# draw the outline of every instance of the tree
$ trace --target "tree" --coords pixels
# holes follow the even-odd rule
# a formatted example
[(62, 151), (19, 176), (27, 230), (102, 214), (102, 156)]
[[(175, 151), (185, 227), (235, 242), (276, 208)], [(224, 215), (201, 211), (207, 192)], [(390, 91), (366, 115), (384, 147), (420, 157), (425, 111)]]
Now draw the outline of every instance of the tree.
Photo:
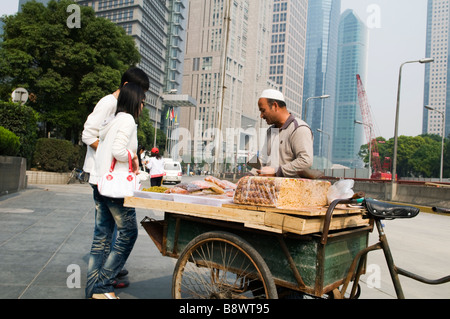
[(99, 99), (103, 96), (116, 90), (120, 83), (121, 74), (139, 61), (139, 53), (131, 36), (126, 35), (124, 29), (105, 19), (96, 17), (92, 7), (81, 6), (81, 28), (69, 28), (67, 21), (69, 14), (66, 7), (76, 2), (65, 0), (57, 2), (53, 0), (46, 7), (40, 3), (29, 2), (22, 6), (22, 12), (1, 18), (4, 23), (4, 34), (0, 49), (0, 97), (6, 101), (15, 87), (23, 87), (36, 96), (35, 102), (28, 102), (40, 115), (41, 120), (45, 123), (44, 134), (53, 130), (60, 137), (77, 142), (85, 120)]
[(27, 159), (27, 166), (30, 167), (31, 163), (32, 155), (34, 151), (37, 138), (37, 133), (38, 129), (37, 125), (38, 117), (37, 113), (30, 107), (26, 105), (21, 105), (17, 103), (5, 102), (0, 101), (0, 125), (9, 130), (19, 137), (20, 141), (20, 145), (18, 155)]
[[(415, 137), (405, 136), (400, 136), (398, 139), (397, 162), (397, 175), (400, 177), (426, 177), (424, 178), (438, 177), (440, 174), (441, 144), (442, 140), (439, 135), (424, 134)], [(381, 162), (385, 161), (386, 157), (393, 159), (394, 139), (392, 138), (387, 141), (378, 144)], [(360, 149), (359, 155), (366, 163), (368, 160), (367, 145), (362, 145)], [(449, 149), (450, 142), (447, 138), (446, 147), (444, 153), (444, 159), (450, 158)], [(450, 168), (448, 162), (444, 160), (444, 177), (449, 175)], [(379, 141), (385, 139), (378, 138)]]
[[(154, 140), (154, 127), (152, 122), (150, 118), (148, 109), (144, 108), (139, 118), (138, 131), (138, 139), (139, 145), (144, 146), (146, 150), (150, 150), (153, 148)], [(165, 148), (166, 136), (162, 130), (158, 129), (157, 132), (156, 146), (161, 150)]]

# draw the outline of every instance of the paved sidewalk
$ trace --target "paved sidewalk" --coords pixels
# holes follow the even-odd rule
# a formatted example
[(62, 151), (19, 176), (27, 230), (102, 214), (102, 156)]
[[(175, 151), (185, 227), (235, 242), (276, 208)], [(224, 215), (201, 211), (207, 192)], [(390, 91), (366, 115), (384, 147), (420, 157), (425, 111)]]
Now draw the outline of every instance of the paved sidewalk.
[[(30, 185), (26, 190), (0, 197), (0, 299), (84, 299), (87, 264), (94, 229), (94, 206), (91, 187), (87, 184), (72, 184), (70, 185)], [(389, 240), (395, 259), (401, 267), (431, 279), (436, 279), (448, 274), (450, 231), (450, 217), (423, 213), (411, 220), (386, 221)], [(176, 260), (162, 256), (139, 222), (146, 216), (157, 219), (163, 219), (163, 212), (137, 209), (139, 236), (126, 265), (130, 287), (115, 290), (121, 299), (170, 299), (172, 275)], [(379, 251), (369, 255), (368, 266), (375, 266), (362, 280), (362, 299), (391, 299), (396, 297), (382, 252)], [(407, 298), (446, 299), (450, 298), (450, 283), (438, 286), (425, 285), (403, 277), (401, 279)], [(377, 278), (377, 274), (382, 275), (380, 288), (367, 288), (366, 282)], [(374, 231), (370, 236), (372, 243), (378, 238)]]
[[(94, 206), (91, 187), (87, 184), (72, 184), (70, 185), (30, 185), (26, 190), (0, 197), (0, 299), (35, 299), (84, 299), (87, 264), (93, 234), (94, 220)], [(137, 216), (139, 235), (125, 268), (129, 270), (128, 280), (131, 286), (116, 291), (122, 299), (171, 298), (171, 280), (175, 259), (163, 258), (139, 222), (146, 216), (162, 219), (164, 213), (145, 210), (137, 210)]]

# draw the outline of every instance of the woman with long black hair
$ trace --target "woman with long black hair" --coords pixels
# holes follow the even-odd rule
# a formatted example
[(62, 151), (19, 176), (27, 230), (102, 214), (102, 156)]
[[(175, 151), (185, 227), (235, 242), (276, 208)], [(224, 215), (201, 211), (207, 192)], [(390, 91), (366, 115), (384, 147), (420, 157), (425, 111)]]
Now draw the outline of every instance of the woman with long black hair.
[[(111, 198), (100, 195), (107, 208), (97, 207), (95, 219), (94, 236), (90, 254), (87, 278), (86, 297), (96, 299), (116, 299), (113, 284), (115, 278), (125, 263), (134, 246), (138, 232), (136, 220), (136, 213), (134, 208), (123, 207), (124, 198)], [(119, 170), (129, 171), (128, 153), (132, 155), (133, 169), (136, 173), (139, 169), (137, 149), (137, 120), (142, 110), (145, 94), (141, 87), (133, 83), (129, 83), (121, 89), (118, 99), (116, 112), (113, 118), (105, 122), (100, 130), (99, 143), (96, 154), (95, 168), (91, 175), (91, 182), (97, 182), (109, 169), (114, 157), (117, 161), (114, 171)], [(111, 245), (115, 226), (117, 226), (117, 237), (113, 245)]]

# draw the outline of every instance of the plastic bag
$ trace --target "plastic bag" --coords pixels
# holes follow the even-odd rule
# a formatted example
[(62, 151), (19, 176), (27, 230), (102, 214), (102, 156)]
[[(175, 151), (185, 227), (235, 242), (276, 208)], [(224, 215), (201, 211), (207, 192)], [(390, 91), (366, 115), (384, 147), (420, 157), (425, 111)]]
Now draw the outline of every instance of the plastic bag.
[(354, 194), (353, 188), (354, 184), (354, 180), (347, 179), (347, 180), (342, 179), (337, 182), (330, 187), (328, 191), (327, 196), (328, 204), (331, 204), (334, 200), (339, 199), (346, 199), (351, 198)]

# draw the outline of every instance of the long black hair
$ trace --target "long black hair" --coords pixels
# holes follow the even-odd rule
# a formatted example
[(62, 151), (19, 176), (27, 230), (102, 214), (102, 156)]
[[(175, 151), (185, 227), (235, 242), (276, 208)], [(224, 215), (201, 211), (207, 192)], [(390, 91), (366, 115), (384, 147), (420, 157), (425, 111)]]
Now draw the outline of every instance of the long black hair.
[(138, 84), (132, 83), (128, 83), (120, 89), (120, 93), (118, 98), (116, 114), (120, 112), (130, 113), (134, 118), (137, 121), (141, 111), (141, 105), (145, 99), (145, 95), (144, 91)]

